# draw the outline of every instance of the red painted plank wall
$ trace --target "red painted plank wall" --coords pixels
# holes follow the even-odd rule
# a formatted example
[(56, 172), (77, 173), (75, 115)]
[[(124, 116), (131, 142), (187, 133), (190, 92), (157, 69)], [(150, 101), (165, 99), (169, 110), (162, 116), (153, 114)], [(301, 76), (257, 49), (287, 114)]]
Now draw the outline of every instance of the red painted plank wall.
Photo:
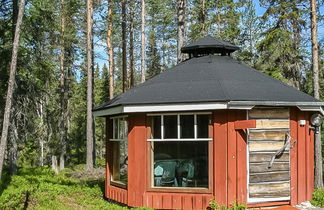
[(221, 204), (230, 206), (234, 202), (238, 201), (242, 203), (246, 203), (247, 195), (247, 186), (246, 182), (247, 178), (246, 141), (246, 130), (235, 130), (235, 121), (246, 119), (246, 110), (220, 110), (214, 112), (214, 163), (214, 192), (216, 201)]
[[(213, 130), (214, 141), (213, 148), (213, 159), (214, 163), (213, 172), (213, 194), (151, 192), (147, 192), (147, 161), (146, 120), (145, 114), (133, 114), (129, 115), (128, 155), (128, 190), (115, 187), (109, 185), (109, 177), (111, 157), (107, 152), (107, 162), (106, 169), (107, 173), (106, 182), (106, 197), (134, 207), (143, 206), (148, 206), (161, 209), (201, 209), (206, 207), (213, 196), (220, 205), (229, 205), (233, 202), (238, 201), (245, 204), (247, 200), (247, 183), (246, 130), (235, 130), (235, 121), (246, 119), (246, 110), (218, 110), (213, 112), (214, 125)], [(291, 149), (291, 204), (296, 204), (306, 200), (310, 200), (313, 191), (314, 165), (314, 144), (313, 131), (309, 131), (309, 113), (302, 112), (297, 109), (291, 109), (290, 114), (290, 126), (292, 138), (297, 141)], [(111, 121), (107, 120), (107, 132), (111, 131)], [(299, 120), (306, 120), (306, 126), (301, 126)], [(111, 148), (107, 136), (107, 149)], [(264, 203), (259, 205), (264, 207), (268, 203)]]
[(147, 160), (147, 150), (146, 143), (147, 145), (146, 128), (146, 116), (143, 112), (139, 114), (132, 114), (128, 116), (129, 127), (128, 142), (128, 206), (138, 207), (143, 206), (143, 195), (146, 190), (147, 180), (146, 182), (147, 166), (146, 162)]
[(143, 202), (144, 200), (143, 206), (150, 207), (152, 207), (156, 209), (187, 209), (185, 210), (194, 209), (199, 210), (208, 208), (209, 202), (213, 196), (210, 194), (204, 194), (182, 193), (170, 193), (150, 192), (146, 192), (143, 197)]
[[(310, 113), (306, 112), (302, 112), (297, 109), (291, 109), (290, 116), (291, 120), (290, 121), (291, 136), (296, 142), (291, 150), (291, 154), (290, 159), (291, 163), (291, 204), (294, 205), (311, 199), (314, 188), (314, 132), (309, 129), (309, 125)], [(305, 120), (307, 125), (301, 125), (299, 120)]]

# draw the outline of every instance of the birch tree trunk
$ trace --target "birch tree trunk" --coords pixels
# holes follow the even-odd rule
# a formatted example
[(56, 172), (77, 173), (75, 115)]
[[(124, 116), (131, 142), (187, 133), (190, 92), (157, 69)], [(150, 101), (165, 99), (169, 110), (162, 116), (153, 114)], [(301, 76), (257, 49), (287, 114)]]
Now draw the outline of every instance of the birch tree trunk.
[(93, 77), (92, 79), (93, 73), (93, 51), (92, 53), (93, 47), (92, 48), (93, 39), (92, 35), (93, 29), (93, 1), (91, 0), (87, 0), (87, 148), (86, 165), (86, 169), (88, 170), (92, 170), (93, 168), (94, 163), (93, 154), (94, 147), (93, 134), (93, 118), (92, 114), (93, 102)]
[(177, 51), (177, 59), (178, 63), (179, 63), (185, 59), (181, 53), (181, 48), (182, 48), (184, 44), (185, 34), (185, 12), (186, 0), (178, 0), (177, 10), (178, 22), (178, 34)]
[[(313, 86), (314, 96), (317, 100), (318, 99), (320, 98), (319, 91), (319, 70), (318, 51), (317, 30), (317, 21), (316, 4), (316, 0), (310, 0), (311, 8), (311, 29), (312, 51), (312, 59), (313, 81)], [(322, 158), (322, 152), (321, 137), (320, 132), (317, 134), (315, 134), (315, 184), (315, 188), (323, 188), (323, 179)]]
[(2, 130), (0, 146), (0, 179), (2, 174), (4, 161), (5, 152), (7, 144), (8, 132), (10, 116), (10, 112), (12, 105), (12, 98), (13, 96), (15, 79), (17, 63), (17, 57), (19, 45), (19, 41), (21, 29), (22, 20), (24, 12), (25, 2), (25, 0), (20, 0), (16, 27), (15, 32), (15, 38), (14, 36), (12, 55), (10, 67), (9, 78), (7, 90), (6, 100)]
[(130, 10), (130, 18), (129, 16), (130, 26), (129, 40), (130, 46), (129, 50), (130, 56), (130, 83), (129, 87), (131, 88), (134, 87), (134, 0), (129, 0), (130, 2), (129, 6)]
[(127, 84), (127, 66), (126, 49), (126, 0), (122, 0), (122, 36), (122, 74), (123, 82), (122, 80), (123, 86), (123, 92), (127, 91), (126, 90)]
[(113, 56), (112, 37), (113, 23), (113, 19), (112, 8), (113, 4), (112, 0), (108, 0), (108, 22), (107, 41), (107, 45), (109, 57), (109, 97), (111, 100), (114, 96), (114, 60)]
[(146, 60), (145, 49), (146, 44), (145, 39), (145, 0), (142, 0), (142, 16), (141, 33), (141, 81), (142, 83), (145, 82), (146, 78), (146, 63), (145, 58)]

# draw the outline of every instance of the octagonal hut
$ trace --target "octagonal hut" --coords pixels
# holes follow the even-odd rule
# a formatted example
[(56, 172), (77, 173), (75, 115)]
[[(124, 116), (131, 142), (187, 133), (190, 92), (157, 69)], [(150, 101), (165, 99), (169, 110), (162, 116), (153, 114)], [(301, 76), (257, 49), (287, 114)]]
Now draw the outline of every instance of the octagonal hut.
[(314, 130), (310, 123), (311, 116), (317, 113), (323, 114), (323, 103), (304, 93), (256, 70), (234, 59), (229, 55), (239, 48), (227, 42), (208, 36), (182, 48), (182, 53), (188, 54), (189, 59), (114, 98), (93, 111), (94, 116), (106, 118), (106, 175), (105, 194), (106, 198), (134, 207), (146, 206), (158, 209), (205, 209), (209, 204), (210, 199), (214, 198), (219, 204), (228, 206), (235, 202), (243, 203), (250, 207), (281, 205), (294, 205), (311, 199), (314, 187)]

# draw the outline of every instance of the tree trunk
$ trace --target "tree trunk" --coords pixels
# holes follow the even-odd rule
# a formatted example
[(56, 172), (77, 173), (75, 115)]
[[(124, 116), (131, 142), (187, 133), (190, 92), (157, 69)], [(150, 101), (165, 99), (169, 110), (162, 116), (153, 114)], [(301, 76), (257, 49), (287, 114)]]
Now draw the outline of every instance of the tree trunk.
[[(316, 0), (310, 0), (311, 8), (311, 29), (312, 51), (312, 62), (313, 78), (314, 96), (317, 100), (318, 99), (320, 98), (319, 91), (319, 70), (318, 51), (317, 30), (317, 21), (316, 4)], [(317, 134), (315, 134), (315, 188), (323, 188), (323, 179), (322, 162), (321, 139), (320, 132)]]
[(107, 41), (107, 45), (109, 57), (109, 97), (111, 100), (114, 96), (114, 63), (113, 52), (112, 41), (113, 17), (112, 10), (113, 4), (112, 0), (108, 0), (108, 22)]
[(203, 37), (206, 36), (206, 22), (205, 24), (206, 16), (206, 0), (202, 0), (201, 11), (200, 19), (201, 27), (201, 33)]
[(14, 120), (12, 120), (12, 122), (10, 126), (11, 131), (10, 144), (9, 154), (10, 162), (10, 174), (17, 174), (17, 168), (18, 150), (18, 144), (17, 139), (18, 141), (18, 135), (17, 122)]
[(141, 34), (141, 81), (142, 83), (145, 82), (146, 78), (146, 63), (145, 58), (146, 60), (145, 49), (146, 44), (145, 41), (145, 0), (142, 0), (142, 17)]
[(134, 0), (129, 0), (130, 2), (129, 9), (130, 7), (130, 31), (129, 35), (130, 45), (129, 51), (130, 55), (130, 88), (134, 87)]
[(93, 51), (92, 53), (93, 47), (92, 48), (93, 39), (92, 35), (93, 29), (93, 1), (91, 0), (87, 0), (87, 148), (86, 165), (86, 169), (88, 170), (92, 170), (93, 168), (94, 163), (93, 156), (94, 145), (93, 140), (93, 118), (92, 114), (93, 102), (93, 77), (92, 79), (93, 73)]
[(13, 46), (11, 62), (10, 67), (9, 79), (8, 83), (6, 101), (4, 115), (2, 130), (0, 148), (0, 179), (2, 174), (4, 161), (4, 157), (7, 144), (8, 130), (9, 126), (10, 112), (12, 105), (12, 98), (13, 96), (15, 79), (17, 63), (17, 58), (19, 43), (20, 32), (23, 15), (24, 14), (25, 0), (21, 0), (20, 2), (17, 21), (14, 40), (13, 42)]
[(219, 3), (219, 1), (217, 1), (215, 2), (216, 6), (216, 11), (217, 15), (216, 13), (217, 19), (216, 17), (217, 21), (216, 19), (217, 25), (217, 32), (219, 36), (221, 32), (221, 22), (220, 9), (218, 5)]
[(178, 15), (178, 34), (177, 51), (177, 59), (178, 63), (179, 63), (184, 60), (184, 57), (182, 53), (181, 52), (181, 48), (182, 48), (184, 44), (185, 34), (185, 14), (186, 0), (178, 0), (177, 17)]
[(122, 80), (123, 86), (123, 92), (127, 91), (126, 90), (127, 84), (127, 66), (126, 49), (126, 0), (122, 0), (122, 74), (123, 82)]
[(55, 173), (58, 174), (58, 168), (57, 157), (53, 155), (52, 158), (52, 167), (51, 165), (52, 169), (52, 171), (53, 169)]
[(12, 16), (12, 41), (14, 41), (16, 26), (18, 14), (18, 0), (13, 0), (12, 3), (12, 7), (13, 11)]
[(68, 101), (66, 99), (67, 91), (65, 91), (66, 87), (65, 80), (65, 31), (65, 13), (64, 4), (65, 4), (64, 0), (61, 0), (61, 24), (60, 45), (60, 96), (61, 102), (60, 106), (61, 112), (60, 133), (60, 164), (60, 170), (63, 170), (65, 167), (65, 154), (66, 146), (67, 132), (66, 126), (67, 118), (66, 114), (67, 110), (66, 102)]

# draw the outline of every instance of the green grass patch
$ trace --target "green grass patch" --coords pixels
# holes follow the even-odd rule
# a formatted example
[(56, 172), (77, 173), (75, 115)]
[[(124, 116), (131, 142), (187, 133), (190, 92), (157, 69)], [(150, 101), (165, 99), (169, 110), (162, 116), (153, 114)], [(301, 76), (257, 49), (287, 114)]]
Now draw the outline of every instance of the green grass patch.
[(129, 209), (128, 207), (122, 206), (108, 201), (104, 199), (104, 179), (102, 178), (97, 179), (85, 178), (76, 178), (68, 177), (69, 174), (73, 172), (71, 169), (65, 170), (67, 171), (57, 175), (49, 168), (43, 167), (41, 168), (23, 168), (19, 170), (19, 174), (11, 176), (5, 173), (4, 174), (1, 180), (0, 189), (0, 209), (80, 209)]

